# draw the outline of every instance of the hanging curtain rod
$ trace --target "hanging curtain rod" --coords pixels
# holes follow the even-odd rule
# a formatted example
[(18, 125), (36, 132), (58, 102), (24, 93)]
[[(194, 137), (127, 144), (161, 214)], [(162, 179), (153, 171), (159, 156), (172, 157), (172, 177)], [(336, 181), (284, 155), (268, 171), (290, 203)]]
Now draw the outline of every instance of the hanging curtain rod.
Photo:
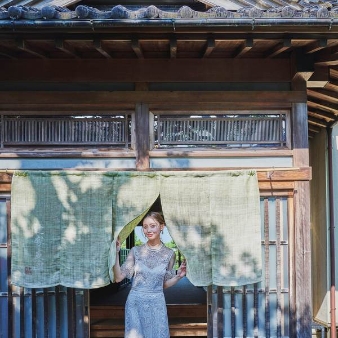
[(113, 169), (109, 170), (101, 168), (71, 168), (59, 169), (61, 168), (55, 169), (0, 169), (0, 173), (12, 174), (16, 172), (27, 171), (100, 171), (104, 172), (127, 171), (143, 172), (170, 171), (186, 171), (184, 172), (193, 171), (221, 171), (244, 170), (255, 170), (258, 172), (263, 172), (286, 171), (297, 171), (305, 168), (295, 167), (281, 167), (259, 168), (231, 168), (227, 167), (228, 168), (169, 168), (161, 168), (142, 170), (137, 170), (128, 168), (124, 169)]

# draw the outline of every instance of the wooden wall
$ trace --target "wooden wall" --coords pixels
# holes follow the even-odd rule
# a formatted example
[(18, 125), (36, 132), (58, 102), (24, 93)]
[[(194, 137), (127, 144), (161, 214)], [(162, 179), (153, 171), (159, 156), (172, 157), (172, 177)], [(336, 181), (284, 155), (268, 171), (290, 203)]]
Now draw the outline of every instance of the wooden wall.
[(313, 315), (316, 320), (326, 324), (330, 322), (329, 307), (330, 309), (329, 298), (329, 277), (330, 271), (328, 255), (329, 255), (329, 243), (328, 239), (329, 219), (327, 204), (327, 177), (326, 173), (327, 159), (327, 151), (323, 151), (327, 146), (327, 134), (324, 129), (310, 141), (310, 164), (312, 168), (313, 178), (310, 184), (311, 188), (311, 225), (312, 247), (312, 269), (313, 273), (312, 280), (313, 304)]

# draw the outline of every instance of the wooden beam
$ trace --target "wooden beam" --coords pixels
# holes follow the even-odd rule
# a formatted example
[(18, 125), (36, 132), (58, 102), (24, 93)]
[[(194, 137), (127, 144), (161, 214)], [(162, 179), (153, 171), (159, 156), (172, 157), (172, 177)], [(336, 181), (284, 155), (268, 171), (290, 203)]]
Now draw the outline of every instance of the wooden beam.
[(338, 64), (338, 54), (332, 54), (332, 55), (324, 57), (322, 57), (317, 61), (315, 63), (316, 65), (323, 66), (337, 66)]
[(310, 100), (310, 98), (307, 102), (309, 108), (310, 107), (311, 109), (322, 110), (328, 112), (335, 115), (338, 115), (338, 109), (337, 105), (333, 105), (328, 103), (318, 102), (315, 100)]
[(309, 116), (308, 119), (308, 123), (313, 125), (326, 128), (328, 125), (328, 124), (325, 120), (319, 119)]
[(17, 60), (18, 58), (18, 57), (17, 53), (15, 53), (11, 50), (2, 46), (0, 49), (0, 55), (4, 56), (10, 59)]
[(315, 64), (313, 73), (307, 80), (307, 88), (323, 88), (328, 83), (329, 79), (329, 71), (328, 67), (324, 67), (316, 65)]
[(171, 38), (170, 41), (170, 57), (171, 59), (175, 59), (177, 56), (177, 42), (176, 38)]
[(328, 82), (325, 86), (324, 88), (327, 90), (331, 91), (333, 93), (338, 93), (338, 82), (337, 84), (330, 82)]
[[(291, 278), (295, 279), (295, 288), (292, 292), (295, 296), (295, 303), (291, 303), (292, 316), (291, 320), (293, 328), (290, 329), (294, 332), (297, 332), (297, 337), (310, 337), (311, 333), (312, 313), (311, 315), (312, 301), (311, 276), (311, 254), (310, 213), (310, 189), (309, 182), (295, 182), (294, 207), (293, 211), (294, 213), (294, 257), (289, 257), (295, 264)], [(308, 134), (307, 107), (306, 103), (294, 103), (291, 112), (292, 136), (292, 148), (294, 152), (293, 163), (294, 166), (305, 167), (309, 167), (309, 151)], [(302, 90), (306, 91), (306, 81), (298, 75), (292, 80), (292, 90)]]
[(308, 126), (308, 130), (314, 133), (320, 133), (320, 132), (322, 129), (322, 127), (319, 127), (312, 124), (309, 124)]
[(6, 92), (0, 92), (0, 109), (4, 110), (10, 108), (20, 110), (24, 104), (27, 107), (44, 107), (44, 111), (58, 106), (58, 108), (73, 107), (80, 109), (79, 107), (93, 107), (100, 106), (103, 110), (118, 104), (144, 102), (151, 104), (164, 104), (167, 106), (173, 102), (182, 103), (203, 103), (207, 104), (214, 103), (223, 103), (236, 102), (241, 103), (246, 102), (250, 104), (257, 103), (257, 104), (270, 103), (278, 107), (278, 104), (298, 102), (306, 102), (307, 97), (306, 92), (298, 91), (289, 92), (287, 91), (251, 91), (247, 92), (241, 91), (229, 91), (225, 92), (221, 91), (181, 91), (129, 91), (99, 92), (71, 91), (73, 92), (49, 91), (22, 91), (14, 92), (8, 91)]
[(150, 130), (149, 125), (149, 109), (147, 105), (142, 103), (138, 103), (140, 104), (136, 104), (135, 115), (135, 130), (137, 130), (137, 133), (135, 133), (136, 149), (136, 170), (146, 170), (150, 168), (149, 151), (150, 146), (149, 143), (150, 138), (149, 137)]
[(291, 43), (291, 39), (284, 39), (283, 42), (282, 42), (278, 44), (266, 53), (266, 57), (268, 58), (272, 58), (282, 53), (287, 50), (292, 46)]
[(252, 49), (254, 43), (252, 38), (248, 38), (250, 39), (246, 39), (243, 44), (239, 47), (233, 55), (234, 58), (240, 58), (242, 57), (248, 52)]
[(215, 59), (211, 58), (197, 59), (173, 59), (109, 59), (99, 60), (81, 59), (81, 61), (73, 59), (53, 60), (47, 59), (43, 61), (37, 59), (1, 60), (0, 81), (10, 81), (55, 82), (79, 83), (98, 82), (183, 82), (227, 82), (252, 83), (266, 82), (283, 83), (291, 81), (291, 61), (287, 59)]
[(102, 47), (102, 43), (101, 40), (97, 39), (96, 38), (93, 42), (95, 49), (102, 55), (106, 58), (109, 59), (111, 58), (111, 55)]
[(307, 92), (308, 96), (319, 100), (329, 102), (333, 104), (338, 104), (338, 99), (337, 95), (330, 92), (326, 90), (316, 89), (318, 90), (313, 90), (307, 89)]
[(321, 110), (308, 110), (308, 115), (316, 118), (323, 119), (328, 122), (333, 122), (335, 119), (335, 115)]
[(213, 51), (215, 47), (215, 40), (213, 38), (209, 37), (207, 40), (207, 43), (203, 54), (203, 58), (206, 58), (210, 56), (210, 55)]
[[(336, 69), (332, 67), (329, 69), (330, 77), (331, 78), (335, 80), (338, 80), (338, 69)], [(338, 87), (338, 82), (337, 85)]]
[(55, 42), (55, 48), (56, 48), (61, 51), (67, 54), (68, 55), (72, 56), (74, 58), (79, 59), (79, 56), (75, 49), (70, 45), (68, 44), (66, 45), (63, 39), (56, 39)]
[(132, 42), (132, 49), (133, 49), (135, 53), (139, 60), (140, 59), (144, 59), (143, 53), (142, 50), (140, 43), (138, 39), (133, 39)]
[(324, 39), (319, 39), (305, 47), (305, 53), (308, 54), (314, 53), (318, 51), (327, 47), (327, 39), (323, 38)]
[(36, 56), (39, 58), (46, 59), (47, 57), (47, 53), (42, 50), (38, 48), (32, 46), (28, 44), (25, 40), (21, 39), (17, 39), (19, 40), (16, 40), (16, 44), (17, 48), (34, 56)]

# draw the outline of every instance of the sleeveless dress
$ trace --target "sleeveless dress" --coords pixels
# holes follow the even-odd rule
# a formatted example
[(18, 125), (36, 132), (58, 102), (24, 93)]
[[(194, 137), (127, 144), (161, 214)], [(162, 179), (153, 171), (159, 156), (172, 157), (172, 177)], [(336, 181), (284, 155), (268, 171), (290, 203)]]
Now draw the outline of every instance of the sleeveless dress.
[(132, 286), (126, 302), (125, 311), (125, 338), (170, 338), (166, 304), (163, 289), (163, 285), (164, 281), (172, 278), (175, 274), (173, 270), (168, 271), (168, 266), (171, 259), (173, 259), (174, 251), (162, 245), (159, 249), (151, 249), (145, 244), (141, 246), (133, 247), (130, 252), (125, 263), (121, 266), (121, 270), (127, 274), (127, 278), (132, 279)]

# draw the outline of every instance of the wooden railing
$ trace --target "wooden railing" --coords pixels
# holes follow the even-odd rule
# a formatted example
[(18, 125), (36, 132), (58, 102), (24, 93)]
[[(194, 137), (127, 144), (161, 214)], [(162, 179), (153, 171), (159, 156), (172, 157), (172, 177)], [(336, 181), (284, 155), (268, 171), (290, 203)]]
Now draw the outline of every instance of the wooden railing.
[(108, 116), (81, 117), (61, 116), (56, 118), (44, 117), (5, 116), (1, 115), (1, 148), (9, 146), (29, 146), (33, 145), (50, 146), (102, 145), (128, 145), (128, 137), (129, 133), (128, 126), (128, 120), (126, 116)]
[(216, 115), (207, 117), (203, 116), (194, 117), (188, 116), (183, 117), (158, 115), (157, 118), (155, 143), (158, 147), (170, 145), (220, 145), (245, 147), (262, 146), (279, 146), (281, 147), (286, 145), (286, 118), (285, 114), (268, 114), (255, 116), (253, 115), (237, 115), (218, 116)]

